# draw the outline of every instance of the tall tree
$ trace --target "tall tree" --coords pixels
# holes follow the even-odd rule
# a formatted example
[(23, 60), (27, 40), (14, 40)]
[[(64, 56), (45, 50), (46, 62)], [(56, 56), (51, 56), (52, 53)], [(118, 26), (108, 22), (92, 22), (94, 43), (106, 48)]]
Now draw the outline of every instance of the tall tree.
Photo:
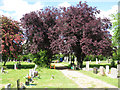
[[(38, 54), (36, 53), (39, 52), (41, 50), (47, 50), (48, 56), (49, 60), (52, 58), (52, 54), (53, 54), (50, 48), (50, 39), (48, 37), (48, 30), (49, 28), (53, 28), (56, 23), (56, 19), (58, 11), (58, 9), (56, 8), (52, 8), (48, 7), (50, 8), (45, 8), (44, 10), (36, 11), (31, 12), (24, 15), (22, 19), (21, 17), (21, 22), (23, 26), (23, 27), (26, 31), (25, 30), (27, 40), (26, 45), (27, 43), (28, 52), (30, 52), (34, 54)], [(48, 65), (51, 62), (49, 61)]]
[(4, 65), (5, 65), (8, 58), (8, 57), (12, 57), (17, 58), (18, 55), (22, 53), (22, 43), (24, 39), (23, 40), (23, 35), (22, 31), (20, 27), (20, 24), (16, 21), (9, 18), (5, 16), (1, 16), (2, 20), (1, 26), (2, 34), (2, 43), (1, 48), (2, 46), (2, 60), (4, 61)]
[(116, 13), (118, 14), (113, 14), (111, 15), (112, 19), (112, 27), (113, 33), (114, 31), (112, 38), (113, 44), (116, 48), (117, 46), (117, 54), (115, 51), (114, 56), (116, 56), (116, 60), (117, 58), (119, 61), (120, 57), (120, 13)]
[(95, 8), (90, 7), (86, 4), (88, 3), (84, 3), (78, 2), (80, 3), (76, 5), (78, 6), (71, 6), (67, 8), (65, 8), (65, 7), (61, 9), (62, 13), (61, 14), (57, 19), (56, 24), (53, 28), (49, 28), (49, 37), (51, 40), (51, 47), (54, 53), (58, 53), (61, 52), (65, 54), (74, 52), (76, 57), (77, 57), (77, 60), (81, 67), (82, 69), (82, 65), (83, 59), (85, 56), (86, 55), (102, 55), (106, 56), (107, 55), (111, 55), (112, 53), (111, 41), (110, 39), (111, 35), (109, 34), (107, 30), (111, 25), (110, 21), (106, 18), (104, 19), (98, 18), (94, 15), (99, 14), (100, 11)]

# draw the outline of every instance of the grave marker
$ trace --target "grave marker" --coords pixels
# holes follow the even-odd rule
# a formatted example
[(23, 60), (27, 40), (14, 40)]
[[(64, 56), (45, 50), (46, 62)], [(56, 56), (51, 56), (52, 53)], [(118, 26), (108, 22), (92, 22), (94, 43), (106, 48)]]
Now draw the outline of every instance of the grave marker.
[(4, 71), (3, 67), (1, 67), (1, 73), (5, 72)]
[(16, 70), (16, 64), (14, 64), (14, 70)]
[(87, 61), (86, 64), (86, 70), (89, 71), (89, 61)]
[(11, 86), (10, 82), (9, 84), (5, 85), (5, 90), (10, 90)]
[(21, 89), (20, 88), (20, 79), (18, 79), (17, 82), (17, 90)]
[(98, 59), (96, 57), (96, 64), (98, 64)]
[(105, 71), (106, 75), (109, 74), (109, 67), (110, 66), (106, 65), (106, 73)]
[(117, 70), (118, 74), (117, 77), (120, 78), (120, 64), (117, 65)]
[(113, 78), (117, 78), (117, 69), (115, 68), (111, 68), (111, 77)]
[(100, 63), (101, 63), (100, 59), (99, 62)]
[(103, 66), (100, 66), (100, 73), (102, 76), (105, 75), (104, 68)]

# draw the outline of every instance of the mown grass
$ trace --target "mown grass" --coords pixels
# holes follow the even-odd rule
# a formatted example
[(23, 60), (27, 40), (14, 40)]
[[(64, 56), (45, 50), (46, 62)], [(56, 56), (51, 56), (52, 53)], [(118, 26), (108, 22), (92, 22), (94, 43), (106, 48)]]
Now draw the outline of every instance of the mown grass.
[[(78, 88), (78, 85), (76, 84), (71, 80), (66, 77), (59, 71), (55, 69), (43, 68), (38, 68), (37, 70), (40, 74), (40, 79), (36, 78), (34, 78), (34, 83), (31, 83), (35, 85), (34, 86), (30, 85), (31, 86), (25, 86), (28, 88)], [(26, 68), (26, 70), (24, 67), (20, 69), (15, 70), (10, 68), (5, 70), (9, 72), (5, 74), (1, 74), (2, 82), (0, 82), (0, 84), (6, 85), (5, 84), (11, 83), (11, 87), (14, 88), (18, 87), (17, 86), (17, 80), (20, 79), (20, 83), (26, 84), (25, 83), (26, 80), (25, 77), (28, 73), (29, 75), (29, 69), (33, 69), (31, 68), (30, 67), (30, 66), (34, 65), (33, 63), (21, 62), (22, 65), (27, 67)], [(15, 62), (9, 62), (5, 65), (7, 65), (7, 67), (9, 67), (13, 65), (14, 65)], [(54, 75), (54, 79), (52, 80), (51, 81), (51, 76)], [(28, 69), (27, 66), (29, 66), (29, 67)]]
[(79, 72), (84, 74), (85, 75), (98, 79), (107, 83), (115, 86), (118, 87), (118, 79), (114, 78), (111, 78), (107, 76), (103, 76), (96, 74), (95, 74), (91, 71), (86, 71), (80, 70)]

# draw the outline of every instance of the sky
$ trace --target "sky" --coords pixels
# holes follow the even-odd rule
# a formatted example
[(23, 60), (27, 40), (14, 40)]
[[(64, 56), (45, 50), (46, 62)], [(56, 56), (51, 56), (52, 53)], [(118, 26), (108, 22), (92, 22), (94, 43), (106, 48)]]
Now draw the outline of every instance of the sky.
[[(20, 21), (20, 18), (22, 18), (24, 14), (28, 13), (32, 11), (40, 10), (41, 9), (49, 6), (60, 7), (68, 7), (72, 5), (73, 6), (74, 6), (79, 3), (80, 0), (4, 0), (0, 0), (0, 15), (4, 15), (10, 17), (15, 20)], [(117, 12), (118, 8), (118, 4), (119, 0), (86, 0), (88, 5), (94, 7), (98, 7), (96, 8), (102, 12), (98, 15), (97, 16), (97, 17), (101, 17), (102, 18), (106, 17), (112, 20), (112, 19), (109, 15)], [(85, 0), (81, 0), (84, 3)]]

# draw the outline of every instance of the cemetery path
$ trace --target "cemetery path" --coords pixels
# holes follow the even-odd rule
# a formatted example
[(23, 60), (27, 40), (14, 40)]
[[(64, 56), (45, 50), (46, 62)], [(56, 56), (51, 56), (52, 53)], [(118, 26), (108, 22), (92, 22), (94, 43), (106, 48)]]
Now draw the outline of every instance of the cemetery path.
[(118, 87), (109, 84), (100, 80), (87, 76), (79, 72), (74, 70), (64, 69), (62, 70), (60, 70), (64, 75), (70, 79), (72, 79), (75, 83), (79, 85), (80, 88), (116, 88)]

